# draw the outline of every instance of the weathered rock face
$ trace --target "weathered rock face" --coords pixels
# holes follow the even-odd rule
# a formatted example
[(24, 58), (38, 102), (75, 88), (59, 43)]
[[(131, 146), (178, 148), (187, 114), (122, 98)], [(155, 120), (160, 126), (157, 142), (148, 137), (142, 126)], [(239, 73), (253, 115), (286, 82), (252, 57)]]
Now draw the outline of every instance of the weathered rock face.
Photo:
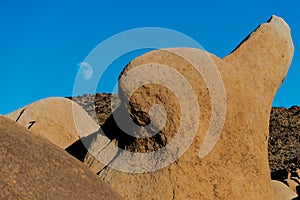
[[(274, 180), (278, 180), (288, 185), (289, 180), (292, 183), (290, 188), (300, 195), (300, 186), (297, 186), (300, 181), (300, 128), (299, 124), (300, 112), (300, 107), (294, 106), (290, 108), (283, 108), (273, 107), (271, 111), (270, 120), (269, 133), (270, 135), (268, 148), (269, 150), (269, 164), (271, 172), (271, 178)], [(98, 124), (103, 125), (108, 120), (112, 110), (115, 110), (115, 107), (111, 108), (111, 102), (118, 98), (116, 94), (102, 94), (98, 93), (93, 95), (92, 94), (88, 95), (73, 97), (72, 98), (75, 102), (82, 106), (90, 116), (94, 116), (94, 119)], [(99, 169), (105, 167), (90, 154), (84, 154), (85, 158), (85, 164), (87, 164), (91, 170), (97, 173)], [(292, 184), (296, 182), (296, 185)], [(299, 188), (297, 192), (297, 187)]]
[(35, 136), (24, 128), (8, 118), (0, 117), (0, 180), (0, 199), (57, 199), (61, 200), (70, 199), (121, 199), (121, 197), (95, 175), (91, 172), (81, 163), (69, 155), (64, 151), (43, 138)]
[[(155, 129), (163, 117), (151, 118), (151, 106), (157, 104), (164, 107), (165, 112), (157, 112), (161, 116), (165, 116), (166, 122), (157, 135), (145, 138), (125, 137), (121, 130), (115, 129), (105, 134), (121, 148), (131, 152), (147, 153), (156, 151), (164, 146), (171, 144), (175, 139), (180, 126), (182, 111), (186, 109), (192, 110), (186, 117), (193, 122), (197, 113), (196, 106), (201, 111), (196, 123), (183, 126), (183, 132), (182, 143), (189, 139), (190, 129), (197, 127), (195, 136), (191, 145), (183, 155), (175, 162), (176, 152), (171, 152), (169, 159), (174, 161), (171, 165), (156, 171), (141, 174), (121, 172), (112, 168), (113, 164), (125, 153), (115, 150), (110, 163), (106, 166), (99, 165), (98, 175), (123, 196), (127, 199), (273, 199), (273, 192), (268, 163), (268, 152), (269, 122), (272, 100), (278, 88), (284, 79), (292, 59), (294, 49), (288, 25), (280, 18), (273, 16), (269, 22), (261, 25), (240, 45), (229, 55), (222, 59), (203, 51), (195, 49), (169, 49), (153, 51), (135, 59), (128, 65), (122, 74), (119, 85), (119, 89), (122, 102), (120, 109), (127, 109), (134, 121), (142, 127), (131, 130), (137, 136), (143, 136)], [(199, 150), (203, 150), (203, 142), (213, 145), (217, 137), (210, 141), (206, 141), (205, 135), (209, 129), (211, 116), (221, 115), (211, 100), (210, 96), (214, 92), (208, 89), (206, 80), (195, 70), (194, 65), (206, 71), (211, 67), (217, 66), (223, 81), (226, 94), (226, 117), (224, 127), (218, 141), (210, 153), (208, 148), (201, 160), (198, 156)], [(171, 89), (158, 84), (149, 83), (131, 93), (139, 83), (144, 76), (145, 70), (141, 70), (139, 74), (135, 74), (138, 79), (126, 79), (132, 70), (142, 65), (147, 70), (147, 78), (154, 78), (156, 82), (167, 77), (167, 72), (160, 74), (155, 71), (151, 73), (151, 69), (159, 69), (161, 63), (181, 74), (189, 83), (198, 100), (197, 105), (190, 102), (182, 105)], [(91, 152), (101, 154), (102, 149), (98, 147), (104, 136), (100, 135), (90, 148)], [(166, 159), (165, 155), (148, 160), (141, 160), (141, 164), (154, 162), (158, 165)], [(175, 78), (167, 80), (176, 87), (179, 81)], [(102, 127), (114, 125), (112, 119)], [(222, 102), (222, 98), (218, 98), (218, 94), (213, 94), (215, 98)], [(210, 76), (209, 71), (205, 75)], [(144, 128), (151, 124), (150, 128)], [(129, 156), (128, 162), (132, 161)], [(183, 58), (188, 58), (189, 62)]]
[[(293, 168), (300, 169), (300, 124), (298, 123), (300, 120), (300, 107), (296, 106), (292, 106), (291, 108), (275, 107), (272, 108), (270, 116), (269, 132), (270, 136), (268, 142), (269, 162), (270, 170), (275, 174), (274, 180), (283, 180), (287, 178), (288, 172), (294, 172)], [(70, 98), (84, 108), (84, 109), (94, 120), (94, 121), (102, 126), (109, 117), (119, 104), (112, 108), (111, 107), (111, 102), (117, 99), (117, 94), (107, 94), (95, 93), (97, 94), (92, 94), (74, 97)], [(285, 170), (286, 175), (280, 175), (280, 171)], [(300, 170), (299, 175), (300, 177)]]
[[(28, 129), (33, 133), (41, 136), (48, 139), (54, 144), (64, 149), (72, 144), (79, 139), (79, 136), (86, 136), (97, 131), (99, 127), (84, 110), (83, 108), (76, 103), (68, 99), (64, 98), (53, 98), (49, 98), (38, 101), (18, 110), (11, 113), (5, 116), (17, 122)], [(76, 118), (76, 124), (74, 119)]]

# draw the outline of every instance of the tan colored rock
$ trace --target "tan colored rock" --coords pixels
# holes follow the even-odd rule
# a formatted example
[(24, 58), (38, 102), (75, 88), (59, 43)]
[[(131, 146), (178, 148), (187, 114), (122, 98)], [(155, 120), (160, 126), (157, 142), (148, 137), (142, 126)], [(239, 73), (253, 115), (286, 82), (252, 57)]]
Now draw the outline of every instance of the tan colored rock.
[(286, 184), (287, 184), (290, 189), (292, 189), (296, 194), (297, 192), (297, 187), (299, 187), (299, 184), (294, 181), (295, 180), (290, 179), (286, 179), (284, 180)]
[(296, 173), (298, 178), (300, 178), (300, 169), (296, 169), (296, 172), (294, 173)]
[(52, 98), (48, 98), (38, 101), (18, 110), (11, 113), (5, 116), (17, 122), (28, 129), (33, 133), (48, 139), (54, 144), (64, 149), (72, 144), (79, 139), (79, 136), (83, 137), (95, 132), (100, 128), (90, 117), (83, 109), (83, 108), (76, 103), (70, 100), (65, 98), (54, 97)]
[[(300, 185), (300, 178), (295, 177), (291, 177), (291, 180), (293, 180)], [(300, 189), (300, 188), (299, 187), (299, 189)]]
[[(127, 151), (121, 151), (111, 146), (103, 134), (92, 144), (90, 151), (99, 159), (106, 160), (106, 164), (93, 165), (95, 172), (126, 199), (250, 199), (273, 199), (273, 193), (268, 162), (268, 133), (270, 113), (273, 97), (284, 79), (292, 60), (294, 49), (288, 25), (279, 17), (273, 16), (269, 22), (261, 25), (252, 33), (229, 55), (222, 59), (199, 49), (178, 48), (157, 50), (143, 55), (133, 60), (123, 71), (119, 84), (119, 90), (122, 102), (118, 112), (125, 109), (140, 127), (122, 127), (125, 132), (131, 129), (132, 137), (115, 128), (116, 124), (110, 119), (103, 127), (107, 126), (114, 131), (104, 133), (121, 148)], [(223, 81), (226, 94), (226, 99), (222, 95), (222, 85), (213, 71), (214, 67), (218, 69)], [(226, 114), (225, 123), (219, 138), (217, 132), (222, 126), (222, 114)], [(156, 155), (162, 147), (172, 145), (179, 148), (169, 148)], [(156, 113), (151, 110), (153, 105), (162, 105), (166, 112), (158, 106)], [(139, 162), (135, 161), (136, 155), (128, 152), (142, 153)], [(183, 87), (182, 77), (189, 82), (189, 86)], [(211, 127), (211, 116), (218, 118)], [(142, 156), (146, 153), (153, 153), (154, 157)], [(128, 118), (123, 118), (125, 125), (130, 123)], [(160, 130), (155, 136), (149, 138), (153, 133)], [(194, 102), (192, 92), (198, 99)], [(187, 147), (187, 151), (182, 153), (181, 149)], [(202, 76), (197, 72), (196, 68), (200, 69)], [(226, 110), (222, 107), (225, 100)], [(140, 88), (139, 84), (147, 82)], [(176, 137), (181, 130), (179, 139)], [(166, 120), (162, 127), (159, 125)], [(180, 101), (187, 100), (186, 104)], [(200, 112), (198, 117), (197, 106)], [(210, 135), (206, 133), (212, 131)], [(173, 163), (165, 166), (169, 162)]]
[(292, 199), (297, 197), (298, 195), (291, 189), (283, 183), (279, 181), (273, 180), (272, 181), (272, 185), (274, 192), (274, 200), (292, 200)]
[(59, 200), (86, 199), (121, 199), (121, 197), (82, 164), (63, 150), (52, 144), (48, 141), (29, 132), (24, 127), (5, 117), (0, 117), (0, 186), (1, 190), (0, 195), (0, 199), (55, 199)]

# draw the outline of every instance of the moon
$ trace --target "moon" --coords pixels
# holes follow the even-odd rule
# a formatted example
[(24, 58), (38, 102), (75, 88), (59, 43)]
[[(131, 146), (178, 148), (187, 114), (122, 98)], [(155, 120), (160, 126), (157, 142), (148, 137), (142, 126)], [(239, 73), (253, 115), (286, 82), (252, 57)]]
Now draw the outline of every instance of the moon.
[(89, 63), (85, 62), (80, 62), (78, 65), (80, 69), (79, 69), (84, 78), (85, 79), (87, 80), (91, 78), (93, 74), (93, 68)]

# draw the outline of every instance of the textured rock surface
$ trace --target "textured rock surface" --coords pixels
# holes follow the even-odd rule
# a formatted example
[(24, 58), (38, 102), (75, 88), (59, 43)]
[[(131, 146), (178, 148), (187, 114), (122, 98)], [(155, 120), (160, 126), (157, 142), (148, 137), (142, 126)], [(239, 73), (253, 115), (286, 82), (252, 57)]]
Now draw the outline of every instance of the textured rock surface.
[(67, 97), (67, 98), (72, 100), (84, 108), (84, 109), (92, 118), (97, 124), (102, 125), (103, 125), (106, 120), (119, 105), (121, 103), (119, 102), (116, 94), (110, 94), (106, 93), (100, 94), (101, 93), (97, 93), (93, 95), (84, 94), (86, 95), (75, 97)]
[[(155, 172), (140, 174), (125, 173), (113, 169), (108, 166), (99, 169), (99, 176), (127, 199), (273, 199), (273, 192), (268, 164), (268, 129), (272, 100), (278, 88), (284, 79), (292, 59), (294, 49), (287, 24), (281, 18), (273, 17), (268, 23), (263, 24), (250, 35), (245, 40), (235, 51), (223, 59), (196, 49), (172, 49), (171, 51), (193, 57), (198, 64), (204, 63), (208, 58), (213, 60), (220, 72), (224, 82), (227, 98), (227, 108), (225, 125), (220, 138), (214, 149), (204, 159), (199, 159), (198, 153), (209, 125), (210, 116), (213, 112), (210, 108), (210, 97), (204, 81), (192, 68), (186, 61), (168, 50), (160, 50), (151, 52), (136, 59), (127, 66), (122, 76), (126, 76), (127, 72), (139, 65), (144, 64), (151, 68), (153, 62), (167, 65), (179, 71), (187, 78), (198, 96), (201, 113), (199, 120), (201, 123), (191, 146), (183, 156), (171, 165)], [(167, 144), (172, 140), (178, 128), (176, 123), (180, 117), (180, 109), (174, 95), (165, 88), (153, 84), (149, 84), (137, 90), (130, 99), (127, 93), (131, 83), (121, 82), (119, 89), (123, 101), (130, 100), (129, 113), (139, 125), (147, 125), (149, 121), (149, 107), (154, 103), (163, 105), (167, 113), (167, 122), (158, 136), (144, 139), (126, 138), (121, 137), (122, 133), (116, 129), (111, 133), (106, 133), (112, 140), (116, 140), (119, 147), (135, 152), (148, 152)], [(95, 142), (91, 149), (95, 151), (99, 143)], [(139, 134), (140, 129), (135, 132)]]
[(8, 118), (0, 117), (0, 194), (0, 199), (57, 199), (61, 200), (72, 199), (120, 199), (121, 197), (111, 189), (81, 163), (59, 148), (42, 138), (35, 136), (24, 128)]
[[(288, 172), (292, 172), (294, 170), (291, 168), (296, 168), (300, 169), (300, 128), (299, 124), (300, 118), (300, 107), (294, 106), (290, 108), (285, 108), (273, 107), (271, 111), (270, 119), (269, 132), (270, 136), (268, 144), (269, 160), (269, 165), (271, 170), (275, 175), (274, 179), (279, 180), (283, 180), (287, 178)], [(111, 114), (111, 98), (117, 99), (117, 94), (102, 94), (98, 93), (94, 95), (88, 95), (73, 97), (72, 100), (81, 105), (90, 116), (94, 116), (93, 118), (97, 124), (103, 125), (108, 118)], [(286, 170), (286, 175), (280, 175), (280, 171)], [(118, 105), (113, 108), (114, 111)]]
[[(271, 171), (271, 178), (274, 180), (279, 180), (287, 185), (286, 180), (290, 174), (292, 180), (300, 184), (300, 149), (299, 144), (300, 128), (299, 124), (300, 112), (300, 107), (294, 106), (288, 109), (284, 108), (273, 107), (271, 111), (269, 133), (270, 135), (268, 148), (269, 150), (269, 164)], [(118, 105), (117, 105), (111, 109), (111, 102), (118, 98), (116, 94), (102, 94), (98, 93), (94, 95), (88, 95), (73, 97), (72, 99), (84, 108), (91, 116), (95, 115), (97, 116), (93, 119), (102, 126), (111, 114), (111, 110), (115, 110)], [(105, 166), (99, 162), (92, 156), (89, 154), (84, 157), (86, 158), (85, 162), (91, 170), (95, 172)], [(298, 189), (293, 186), (292, 190), (296, 191)], [(300, 187), (297, 192), (299, 196)]]
[[(56, 145), (64, 149), (72, 144), (79, 139), (79, 136), (85, 136), (95, 132), (99, 129), (99, 127), (84, 110), (82, 107), (68, 99), (64, 98), (49, 98), (38, 101), (5, 116), (17, 122), (28, 129), (33, 133), (41, 136), (46, 138)], [(75, 116), (77, 120), (75, 125), (74, 118)]]
[(271, 112), (270, 123), (270, 129), (269, 150), (269, 159), (271, 171), (275, 172), (279, 170), (286, 169), (290, 172), (295, 168), (300, 169), (300, 107), (294, 106), (288, 109), (286, 108), (273, 108)]

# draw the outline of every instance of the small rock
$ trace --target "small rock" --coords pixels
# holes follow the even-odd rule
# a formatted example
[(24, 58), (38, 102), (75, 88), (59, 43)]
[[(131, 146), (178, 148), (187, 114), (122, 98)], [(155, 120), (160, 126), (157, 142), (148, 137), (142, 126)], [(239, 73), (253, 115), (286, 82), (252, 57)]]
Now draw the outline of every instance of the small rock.
[(61, 148), (65, 149), (77, 141), (82, 137), (87, 136), (97, 131), (98, 131), (99, 127), (84, 110), (83, 108), (76, 103), (68, 99), (64, 98), (55, 97), (53, 98), (46, 98), (31, 104), (11, 113), (5, 116), (15, 121), (29, 130), (30, 132), (48, 139), (50, 141)]
[(291, 199), (295, 198), (299, 196), (291, 189), (283, 183), (279, 181), (273, 180), (272, 179), (272, 184), (274, 192), (274, 200), (293, 200)]
[(299, 187), (299, 184), (293, 180), (291, 179), (286, 179), (285, 178), (284, 183), (286, 183), (286, 185), (296, 193), (297, 193), (297, 187)]

